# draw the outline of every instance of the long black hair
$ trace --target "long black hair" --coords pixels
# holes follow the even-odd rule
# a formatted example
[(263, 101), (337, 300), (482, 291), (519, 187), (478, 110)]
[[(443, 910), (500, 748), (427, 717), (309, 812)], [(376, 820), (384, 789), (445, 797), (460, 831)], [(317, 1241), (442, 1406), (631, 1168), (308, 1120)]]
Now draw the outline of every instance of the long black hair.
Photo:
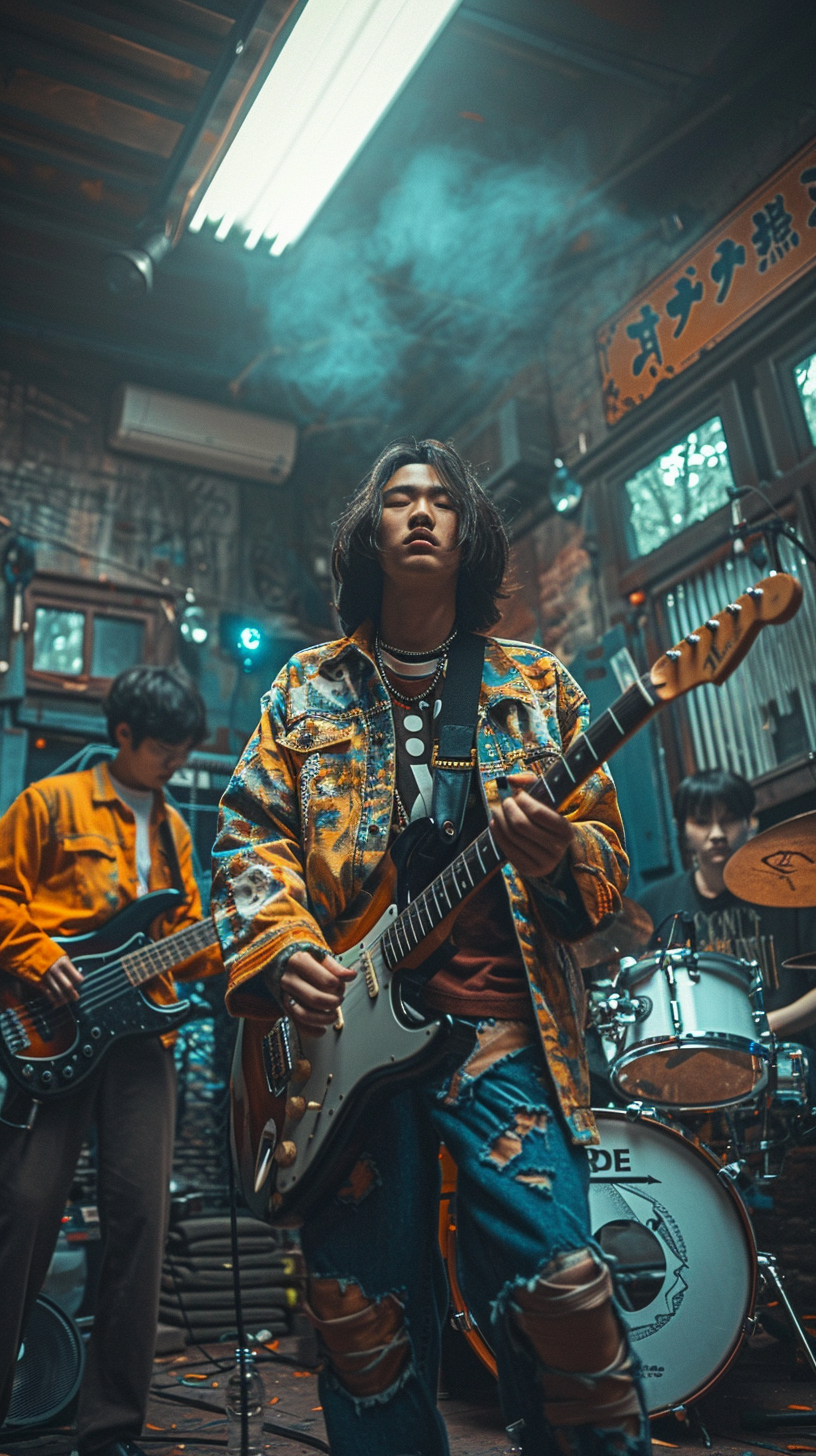
[(464, 461), (452, 445), (433, 440), (395, 440), (381, 454), (336, 522), (331, 565), (338, 586), (336, 605), (344, 629), (350, 633), (367, 617), (377, 622), (381, 610), (383, 575), (379, 557), (378, 533), (381, 520), (383, 486), (401, 467), (411, 464), (430, 465), (455, 504), (459, 517), (460, 568), (457, 583), (457, 623), (463, 630), (486, 631), (500, 618), (497, 601), (505, 595), (501, 589), (508, 562), (509, 542), (499, 510), (480, 485), (471, 466)]

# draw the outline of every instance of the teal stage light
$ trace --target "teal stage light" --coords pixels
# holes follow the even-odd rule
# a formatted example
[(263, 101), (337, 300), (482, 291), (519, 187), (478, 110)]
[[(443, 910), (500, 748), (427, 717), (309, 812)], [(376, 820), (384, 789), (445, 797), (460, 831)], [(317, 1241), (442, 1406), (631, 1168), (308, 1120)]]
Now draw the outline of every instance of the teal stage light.
[(257, 623), (237, 614), (221, 614), (219, 635), (221, 648), (235, 660), (243, 672), (251, 673), (268, 664), (272, 651), (272, 643), (270, 637)]
[(555, 467), (548, 488), (548, 495), (555, 511), (563, 516), (570, 516), (577, 511), (583, 496), (583, 487), (573, 476), (563, 460), (557, 457), (554, 461)]

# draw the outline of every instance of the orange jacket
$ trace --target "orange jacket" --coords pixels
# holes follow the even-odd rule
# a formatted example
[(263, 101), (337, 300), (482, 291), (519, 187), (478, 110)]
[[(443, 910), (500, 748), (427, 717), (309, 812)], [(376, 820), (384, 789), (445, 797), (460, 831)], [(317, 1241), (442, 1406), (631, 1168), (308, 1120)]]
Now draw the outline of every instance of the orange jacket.
[[(57, 958), (65, 952), (50, 936), (81, 934), (98, 928), (137, 897), (136, 830), (134, 813), (117, 795), (105, 764), (98, 764), (89, 770), (47, 778), (25, 788), (0, 821), (0, 969), (36, 984)], [(189, 832), (180, 815), (157, 792), (150, 825), (151, 851), (150, 891), (172, 886), (172, 873), (161, 844), (159, 823), (168, 818), (176, 849), (185, 895), (175, 909), (151, 925), (152, 938), (159, 939), (202, 918), (201, 899), (192, 868), (192, 846)], [(176, 974), (180, 979), (198, 979), (224, 970), (218, 948), (213, 946), (191, 958)], [(149, 983), (150, 996), (161, 1005), (176, 1000), (172, 976), (166, 972)]]

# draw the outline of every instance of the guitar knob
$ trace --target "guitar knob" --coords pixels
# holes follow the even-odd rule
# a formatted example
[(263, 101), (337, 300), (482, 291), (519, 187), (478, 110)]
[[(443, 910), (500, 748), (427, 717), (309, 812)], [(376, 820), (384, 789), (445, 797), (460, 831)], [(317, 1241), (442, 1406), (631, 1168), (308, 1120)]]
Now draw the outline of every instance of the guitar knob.
[(90, 1031), (90, 1035), (93, 1040), (98, 1040), (101, 1036), (101, 1029), (97, 1026), (93, 1026)]
[(49, 1086), (53, 1080), (53, 1075), (51, 1071), (44, 1071), (41, 1076), (40, 1080), (42, 1086)]
[(68, 1081), (72, 1079), (74, 1075), (74, 1071), (73, 1067), (69, 1065), (62, 1069), (62, 1076), (64, 1080)]
[(92, 1046), (89, 1044), (85, 1044), (82, 1048), (83, 1055), (87, 1058), (91, 1058), (94, 1053)]
[(292, 1073), (292, 1081), (301, 1083), (307, 1081), (311, 1075), (312, 1069), (310, 1061), (305, 1058), (300, 1058), (295, 1061)]
[(22, 1076), (28, 1079), (33, 1076), (34, 1069), (32, 1064), (25, 1064), (21, 1070)]
[(277, 1146), (274, 1155), (275, 1161), (282, 1167), (288, 1167), (294, 1162), (297, 1156), (297, 1148), (295, 1142), (290, 1140), (285, 1140)]
[(299, 1120), (304, 1115), (306, 1108), (306, 1100), (301, 1096), (288, 1097), (286, 1104), (286, 1117), (292, 1120)]

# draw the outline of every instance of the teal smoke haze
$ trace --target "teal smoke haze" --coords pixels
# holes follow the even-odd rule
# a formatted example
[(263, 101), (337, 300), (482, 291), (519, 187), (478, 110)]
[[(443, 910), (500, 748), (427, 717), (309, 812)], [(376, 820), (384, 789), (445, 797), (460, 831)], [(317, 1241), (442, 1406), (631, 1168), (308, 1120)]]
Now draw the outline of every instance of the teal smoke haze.
[[(371, 221), (346, 220), (331, 232), (319, 222), (280, 260), (252, 257), (253, 302), (264, 310), (270, 353), (258, 368), (285, 387), (292, 410), (299, 416), (371, 415), (390, 427), (425, 429), (432, 421), (417, 421), (410, 405), (411, 380), (437, 382), (448, 401), (484, 395), (508, 378), (543, 341), (555, 292), (547, 271), (562, 258), (571, 240), (566, 224), (579, 190), (578, 174), (555, 174), (550, 166), (499, 164), (447, 147), (420, 153), (380, 199)], [(593, 219), (593, 248), (620, 235), (621, 218), (611, 214)]]

